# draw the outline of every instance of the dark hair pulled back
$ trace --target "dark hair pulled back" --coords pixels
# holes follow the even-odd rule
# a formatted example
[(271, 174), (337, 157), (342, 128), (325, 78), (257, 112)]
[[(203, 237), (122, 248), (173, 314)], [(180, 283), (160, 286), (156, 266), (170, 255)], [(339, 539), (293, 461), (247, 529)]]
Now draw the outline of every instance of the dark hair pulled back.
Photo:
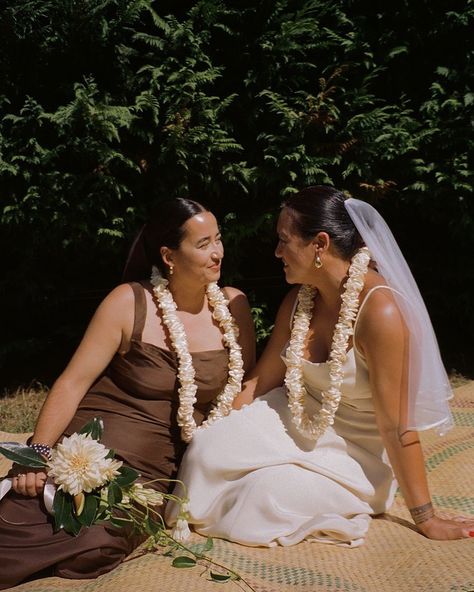
[(141, 280), (150, 276), (153, 265), (157, 266), (164, 276), (167, 270), (161, 256), (160, 249), (165, 246), (171, 249), (178, 249), (184, 236), (184, 224), (192, 217), (208, 210), (201, 203), (185, 198), (178, 198), (161, 203), (155, 210), (149, 220), (142, 228), (131, 247), (121, 280), (127, 282)]
[(281, 206), (287, 208), (292, 218), (293, 230), (304, 240), (310, 241), (320, 232), (326, 232), (329, 236), (333, 245), (342, 258), (348, 260), (352, 258), (359, 248), (363, 246), (363, 242), (344, 205), (346, 198), (344, 193), (330, 186), (319, 185), (308, 187), (291, 196)]

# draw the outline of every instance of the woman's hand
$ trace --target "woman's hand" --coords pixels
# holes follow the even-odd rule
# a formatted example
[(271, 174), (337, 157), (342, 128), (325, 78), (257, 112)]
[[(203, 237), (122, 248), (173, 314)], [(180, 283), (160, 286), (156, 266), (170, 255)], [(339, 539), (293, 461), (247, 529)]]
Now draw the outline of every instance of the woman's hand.
[(429, 539), (438, 540), (451, 540), (463, 538), (474, 537), (474, 519), (464, 519), (460, 518), (456, 519), (444, 519), (434, 515), (433, 517), (417, 525), (417, 527), (421, 533)]
[(43, 469), (33, 469), (29, 467), (22, 467), (18, 465), (15, 465), (12, 471), (12, 489), (17, 493), (25, 496), (34, 497), (42, 493), (47, 479), (47, 475)]

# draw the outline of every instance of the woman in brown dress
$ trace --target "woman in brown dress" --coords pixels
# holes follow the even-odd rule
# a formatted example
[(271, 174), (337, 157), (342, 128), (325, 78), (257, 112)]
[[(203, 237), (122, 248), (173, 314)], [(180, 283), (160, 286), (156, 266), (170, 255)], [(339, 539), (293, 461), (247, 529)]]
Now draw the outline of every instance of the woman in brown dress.
[[(99, 306), (77, 350), (65, 370), (54, 384), (41, 411), (31, 442), (51, 447), (64, 436), (75, 432), (94, 416), (100, 415), (105, 423), (101, 443), (115, 451), (116, 458), (139, 471), (143, 480), (174, 479), (185, 447), (177, 420), (177, 412), (180, 407), (179, 383), (177, 376), (179, 362), (152, 285), (148, 280), (153, 264), (169, 280), (168, 287), (176, 305), (176, 314), (185, 331), (195, 373), (196, 402), (192, 419), (199, 425), (209, 412), (215, 399), (228, 382), (229, 354), (224, 345), (221, 325), (213, 318), (207, 286), (219, 279), (223, 248), (215, 216), (201, 205), (190, 200), (178, 199), (167, 203), (155, 218), (144, 227), (133, 247), (124, 274), (125, 283), (114, 289)], [(63, 531), (54, 532), (53, 523), (43, 504), (42, 493), (46, 477), (43, 471), (15, 467), (12, 490), (0, 503), (0, 590), (14, 586), (27, 579), (48, 575), (79, 579), (96, 577), (113, 569), (145, 538), (98, 524), (84, 529), (76, 538)], [(253, 366), (255, 357), (253, 326), (247, 301), (243, 293), (234, 288), (223, 288), (223, 292), (238, 329), (244, 371)], [(171, 488), (167, 481), (157, 481), (151, 485), (164, 492)]]

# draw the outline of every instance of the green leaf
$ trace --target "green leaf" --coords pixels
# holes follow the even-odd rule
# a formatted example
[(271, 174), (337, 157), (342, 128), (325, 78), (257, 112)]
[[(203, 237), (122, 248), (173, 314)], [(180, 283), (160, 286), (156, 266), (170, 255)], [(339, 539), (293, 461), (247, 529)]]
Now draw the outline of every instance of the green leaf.
[(41, 455), (28, 446), (14, 442), (2, 442), (0, 445), (0, 452), (7, 458), (15, 462), (16, 463), (26, 467), (39, 468), (46, 467), (47, 463)]
[(121, 488), (114, 480), (108, 486), (107, 497), (110, 507), (120, 502), (123, 496)]
[(112, 516), (108, 522), (109, 522), (114, 526), (117, 528), (123, 528), (130, 525), (130, 521), (128, 519), (122, 518), (116, 516)]
[(121, 466), (119, 470), (119, 474), (114, 480), (120, 487), (124, 487), (130, 485), (135, 482), (140, 475), (137, 471), (131, 468), (125, 466)]
[(213, 539), (210, 537), (208, 537), (205, 543), (191, 544), (187, 545), (187, 547), (196, 557), (203, 558), (206, 552), (209, 552), (213, 547)]
[(211, 579), (216, 582), (221, 582), (221, 583), (229, 581), (232, 577), (230, 574), (224, 575), (226, 574), (222, 574), (216, 573), (211, 571), (210, 574)]
[(144, 521), (143, 526), (144, 526), (147, 533), (148, 534), (152, 536), (156, 535), (159, 532), (163, 530), (163, 527), (161, 523), (156, 521), (150, 516), (148, 516)]
[(398, 46), (393, 48), (392, 48), (388, 54), (388, 57), (391, 58), (401, 54), (408, 54), (408, 48), (405, 46)]
[(194, 567), (196, 564), (196, 560), (193, 558), (186, 556), (180, 556), (175, 558), (172, 562), (172, 566), (174, 567), (181, 568), (187, 568)]
[(93, 419), (83, 426), (81, 430), (77, 433), (89, 435), (94, 439), (99, 441), (102, 436), (104, 427), (103, 421), (101, 417), (94, 417)]
[(71, 534), (75, 535), (79, 534), (82, 525), (76, 518), (74, 514), (73, 502), (71, 496), (58, 489), (56, 492), (53, 503), (53, 512), (55, 524), (55, 530), (58, 531), (62, 529)]
[(85, 526), (90, 526), (94, 523), (97, 513), (99, 502), (96, 496), (85, 493), (85, 501), (84, 508), (81, 514), (77, 517), (80, 523)]

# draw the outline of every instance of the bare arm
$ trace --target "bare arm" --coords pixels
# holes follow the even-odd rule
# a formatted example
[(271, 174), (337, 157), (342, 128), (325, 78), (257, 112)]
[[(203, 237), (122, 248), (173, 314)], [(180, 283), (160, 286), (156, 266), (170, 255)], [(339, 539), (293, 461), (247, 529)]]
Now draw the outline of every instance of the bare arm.
[(284, 299), (277, 314), (275, 325), (267, 345), (254, 369), (248, 375), (244, 383), (242, 392), (238, 395), (234, 401), (234, 408), (239, 409), (245, 404), (251, 403), (255, 398), (264, 394), (272, 389), (282, 385), (284, 380), (286, 367), (281, 358), (281, 353), (290, 336), (290, 326), (291, 316), (298, 289), (296, 288), (290, 291)]
[(452, 539), (467, 536), (474, 526), (474, 521), (465, 523), (441, 519), (435, 516), (432, 509), (426, 474), (422, 449), (417, 432), (407, 430), (408, 332), (400, 313), (391, 295), (385, 291), (374, 292), (362, 313), (357, 334), (357, 344), (364, 353), (367, 361), (372, 390), (377, 423), (393, 469), (406, 503), (418, 525), (419, 530), (429, 538), (438, 539)]
[[(73, 417), (80, 402), (96, 378), (102, 373), (121, 346), (129, 341), (133, 325), (134, 311), (134, 299), (132, 289), (125, 284), (118, 287), (109, 294), (100, 305), (90, 323), (78, 348), (64, 371), (55, 382), (41, 410), (32, 439), (33, 443), (40, 443), (53, 446)], [(42, 472), (31, 472), (14, 484), (14, 489), (25, 495), (36, 495), (43, 487), (45, 476)]]

